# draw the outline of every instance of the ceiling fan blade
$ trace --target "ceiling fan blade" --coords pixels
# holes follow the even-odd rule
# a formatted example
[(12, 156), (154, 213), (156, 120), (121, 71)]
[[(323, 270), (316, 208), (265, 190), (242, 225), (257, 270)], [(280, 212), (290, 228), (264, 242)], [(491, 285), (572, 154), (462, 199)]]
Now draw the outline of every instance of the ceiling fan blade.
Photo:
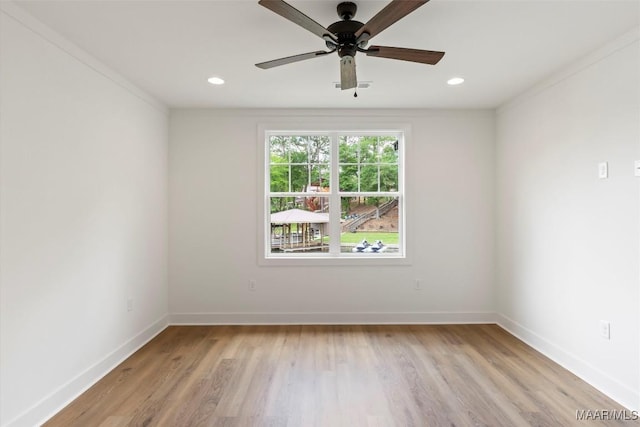
[(372, 18), (362, 27), (355, 33), (356, 38), (360, 38), (363, 33), (369, 34), (368, 39), (373, 37), (402, 18), (415, 10), (429, 1), (430, 0), (393, 0)]
[(326, 55), (335, 52), (333, 51), (318, 51), (301, 54), (278, 59), (255, 64), (259, 68), (263, 69), (267, 69), (291, 63), (305, 60), (310, 59), (317, 57)]
[(294, 23), (321, 37), (326, 39), (325, 36), (329, 36), (333, 40), (334, 36), (327, 29), (292, 6), (284, 1), (280, 0), (260, 0), (258, 3), (268, 9), (276, 13)]
[(365, 51), (366, 55), (370, 56), (401, 60), (421, 63), (433, 65), (437, 64), (441, 60), (445, 53), (445, 52), (434, 51), (415, 49), (381, 46), (372, 46)]

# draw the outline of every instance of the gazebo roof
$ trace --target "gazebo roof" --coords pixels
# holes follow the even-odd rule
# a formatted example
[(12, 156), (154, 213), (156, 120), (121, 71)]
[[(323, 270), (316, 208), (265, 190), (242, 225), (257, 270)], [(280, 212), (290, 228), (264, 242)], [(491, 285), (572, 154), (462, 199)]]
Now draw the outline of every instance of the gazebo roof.
[(318, 213), (297, 209), (291, 209), (289, 210), (283, 211), (271, 214), (271, 224), (309, 223), (329, 223), (329, 213)]

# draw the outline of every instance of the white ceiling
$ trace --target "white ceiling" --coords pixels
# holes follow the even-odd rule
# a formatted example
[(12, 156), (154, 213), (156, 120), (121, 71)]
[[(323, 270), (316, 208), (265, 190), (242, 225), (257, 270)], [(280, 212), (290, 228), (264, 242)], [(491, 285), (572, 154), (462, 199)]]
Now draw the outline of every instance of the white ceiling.
[[(38, 1), (22, 0), (16, 3), (42, 22), (94, 56), (139, 87), (170, 107), (267, 108), (495, 108), (558, 70), (639, 25), (640, 0), (501, 0), (432, 0), (375, 37), (371, 44), (446, 51), (445, 57), (435, 66), (357, 55), (356, 60), (359, 81), (373, 81), (371, 88), (359, 91), (359, 98), (353, 99), (353, 91), (338, 91), (332, 84), (339, 80), (338, 56), (334, 54), (267, 70), (257, 69), (255, 63), (325, 48), (322, 39), (259, 5), (257, 0), (172, 0), (107, 0)], [(291, 0), (290, 4), (326, 27), (338, 19), (335, 8), (339, 0)], [(385, 5), (386, 1), (359, 0), (356, 19), (365, 22)], [(205, 81), (213, 74), (223, 77), (227, 83), (219, 88)], [(457, 87), (447, 86), (446, 79), (461, 75), (467, 82)]]

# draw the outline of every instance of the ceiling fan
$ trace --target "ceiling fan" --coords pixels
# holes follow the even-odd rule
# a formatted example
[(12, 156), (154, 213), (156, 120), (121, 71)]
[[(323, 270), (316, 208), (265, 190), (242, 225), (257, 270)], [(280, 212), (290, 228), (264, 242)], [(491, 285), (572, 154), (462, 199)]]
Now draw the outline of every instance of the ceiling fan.
[(354, 2), (342, 2), (338, 4), (337, 11), (341, 20), (330, 25), (326, 28), (304, 14), (283, 0), (259, 0), (259, 4), (322, 38), (325, 42), (328, 51), (322, 50), (281, 58), (256, 64), (260, 69), (267, 69), (291, 63), (323, 56), (336, 52), (340, 57), (341, 90), (357, 87), (357, 81), (354, 58), (357, 52), (362, 52), (369, 56), (401, 60), (436, 65), (444, 55), (444, 52), (405, 48), (381, 46), (374, 45), (366, 48), (369, 40), (402, 18), (430, 0), (393, 0), (365, 24), (352, 19), (358, 9)]

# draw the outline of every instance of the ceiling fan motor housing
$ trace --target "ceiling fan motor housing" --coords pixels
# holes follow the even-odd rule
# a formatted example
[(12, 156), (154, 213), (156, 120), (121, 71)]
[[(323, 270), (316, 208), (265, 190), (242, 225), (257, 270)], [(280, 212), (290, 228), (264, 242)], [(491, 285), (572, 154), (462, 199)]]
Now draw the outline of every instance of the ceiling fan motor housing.
[(327, 30), (336, 36), (338, 43), (327, 42), (327, 47), (331, 49), (336, 48), (340, 57), (347, 56), (354, 56), (357, 51), (356, 37), (355, 33), (365, 25), (361, 22), (352, 20), (357, 10), (356, 4), (351, 2), (341, 2), (337, 7), (338, 14), (342, 20), (334, 23), (327, 27)]
[(337, 46), (339, 57), (346, 55), (354, 56), (357, 50), (356, 45), (356, 38), (355, 34), (364, 24), (357, 21), (350, 20), (346, 21), (339, 21), (326, 28), (337, 37), (338, 42)]

